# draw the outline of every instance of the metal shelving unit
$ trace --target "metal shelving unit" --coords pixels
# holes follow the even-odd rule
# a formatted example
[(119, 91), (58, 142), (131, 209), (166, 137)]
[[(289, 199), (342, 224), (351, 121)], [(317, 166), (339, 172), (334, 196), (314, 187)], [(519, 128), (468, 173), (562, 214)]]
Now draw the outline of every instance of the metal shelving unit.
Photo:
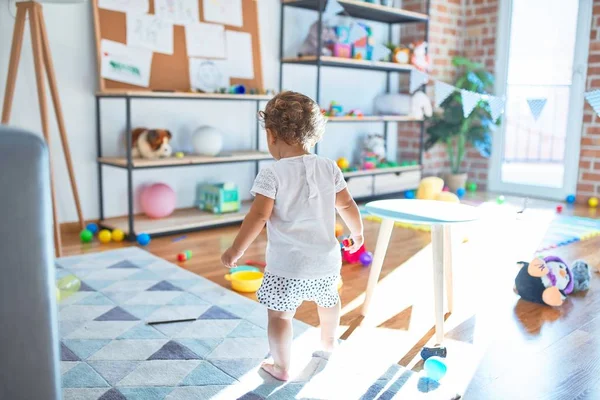
[[(112, 91), (96, 93), (96, 129), (100, 226), (110, 229), (122, 229), (130, 240), (134, 240), (137, 233), (147, 233), (154, 236), (182, 233), (207, 228), (238, 223), (242, 220), (248, 209), (247, 204), (243, 204), (239, 213), (216, 215), (193, 208), (176, 210), (173, 215), (162, 219), (152, 220), (142, 215), (135, 215), (133, 203), (133, 171), (154, 168), (164, 168), (202, 166), (229, 163), (254, 163), (257, 175), (260, 161), (272, 159), (270, 154), (260, 151), (259, 144), (260, 127), (257, 119), (253, 149), (215, 157), (201, 156), (186, 156), (182, 158), (171, 157), (166, 159), (151, 160), (132, 157), (132, 146), (131, 135), (127, 135), (126, 157), (104, 157), (102, 147), (101, 104), (103, 99), (119, 99), (125, 102), (125, 132), (132, 132), (131, 109), (133, 101), (142, 99), (157, 101), (182, 100), (237, 101), (254, 102), (258, 113), (261, 101), (267, 101), (272, 97), (267, 95), (245, 95), (223, 94), (170, 92)], [(103, 167), (111, 167), (126, 171), (128, 214), (122, 217), (104, 218), (104, 192)], [(136, 231), (136, 222), (140, 229)]]
[[(311, 65), (317, 67), (316, 90), (316, 100), (320, 105), (321, 85), (321, 67), (349, 68), (363, 70), (386, 72), (386, 91), (390, 92), (390, 85), (391, 73), (410, 73), (414, 68), (410, 65), (399, 64), (390, 62), (361, 60), (335, 57), (322, 55), (322, 39), (323, 14), (328, 0), (282, 0), (280, 19), (280, 76), (279, 89), (283, 90), (283, 78), (284, 66), (289, 64), (304, 65)], [(283, 46), (285, 23), (285, 12), (286, 8), (297, 8), (313, 10), (318, 13), (317, 38), (319, 45), (316, 56), (284, 57)], [(388, 24), (388, 42), (392, 42), (392, 28), (395, 24), (418, 23), (426, 23), (424, 40), (428, 41), (428, 33), (429, 15), (389, 6), (385, 6), (366, 2), (362, 0), (337, 0), (345, 9), (343, 15)], [(381, 122), (383, 126), (383, 135), (387, 148), (388, 136), (388, 123), (420, 122), (420, 138), (419, 161), (417, 166), (388, 168), (364, 171), (348, 172), (344, 174), (347, 179), (359, 176), (370, 176), (374, 179), (371, 187), (375, 188), (375, 176), (387, 174), (394, 174), (399, 175), (408, 171), (420, 170), (423, 160), (425, 127), (424, 121), (405, 116), (378, 116), (352, 117), (341, 116), (343, 117), (330, 117), (328, 122)], [(430, 1), (426, 0), (426, 8), (429, 12)], [(318, 154), (318, 145), (314, 150)], [(373, 197), (378, 197), (373, 193)]]

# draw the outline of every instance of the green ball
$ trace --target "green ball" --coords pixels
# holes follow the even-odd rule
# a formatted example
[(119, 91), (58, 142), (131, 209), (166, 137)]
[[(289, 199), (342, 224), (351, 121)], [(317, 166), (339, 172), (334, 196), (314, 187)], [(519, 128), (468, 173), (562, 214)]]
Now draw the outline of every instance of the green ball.
[(505, 197), (503, 195), (499, 195), (501, 196), (498, 196), (496, 200), (497, 204), (503, 204), (505, 201)]
[(89, 243), (91, 242), (93, 238), (93, 234), (90, 230), (86, 229), (83, 229), (80, 233), (80, 239), (82, 243)]
[(470, 192), (476, 192), (477, 188), (477, 183), (473, 182), (469, 182), (468, 184), (467, 182), (467, 190)]

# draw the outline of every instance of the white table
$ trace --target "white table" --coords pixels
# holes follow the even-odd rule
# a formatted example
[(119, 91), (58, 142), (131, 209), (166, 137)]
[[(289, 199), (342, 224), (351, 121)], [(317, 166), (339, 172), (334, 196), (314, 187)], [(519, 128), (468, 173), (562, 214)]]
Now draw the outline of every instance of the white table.
[(443, 325), (444, 321), (443, 303), (444, 287), (444, 273), (446, 285), (448, 309), (451, 313), (453, 306), (452, 261), (451, 248), (451, 233), (450, 226), (454, 224), (472, 221), (477, 219), (477, 208), (461, 204), (427, 200), (404, 199), (384, 200), (371, 202), (366, 205), (366, 209), (369, 213), (382, 219), (368, 281), (365, 300), (362, 309), (362, 315), (366, 316), (374, 295), (387, 249), (395, 222), (401, 222), (431, 225), (433, 260), (433, 277), (436, 339), (437, 343), (441, 343), (444, 335)]

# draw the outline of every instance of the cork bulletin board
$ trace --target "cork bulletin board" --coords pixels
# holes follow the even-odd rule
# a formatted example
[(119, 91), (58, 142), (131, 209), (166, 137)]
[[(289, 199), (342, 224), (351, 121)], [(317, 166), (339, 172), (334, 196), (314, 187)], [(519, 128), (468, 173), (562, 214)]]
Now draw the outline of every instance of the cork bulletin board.
[[(144, 87), (103, 78), (101, 74), (101, 40), (106, 39), (127, 45), (126, 13), (99, 8), (97, 0), (92, 0), (98, 69), (99, 89), (104, 92), (124, 90), (151, 91), (190, 91), (191, 87), (189, 65), (189, 60), (187, 52), (185, 29), (183, 25), (173, 25), (173, 54), (164, 54), (156, 52), (152, 53), (149, 87)], [(244, 32), (250, 34), (251, 41), (254, 75), (254, 79), (243, 79), (231, 77), (230, 85), (242, 84), (249, 88), (263, 89), (262, 71), (258, 19), (257, 0), (241, 0), (242, 4), (243, 18), (242, 27), (236, 26), (224, 25), (226, 30)], [(203, 0), (197, 0), (199, 4), (199, 22), (211, 22), (204, 19)], [(154, 14), (154, 0), (149, 0), (149, 14)]]

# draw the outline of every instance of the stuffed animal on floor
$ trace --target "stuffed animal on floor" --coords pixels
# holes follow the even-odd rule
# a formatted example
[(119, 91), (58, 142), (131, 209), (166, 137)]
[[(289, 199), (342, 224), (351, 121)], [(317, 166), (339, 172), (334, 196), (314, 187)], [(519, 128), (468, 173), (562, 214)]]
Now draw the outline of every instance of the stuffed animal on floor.
[(587, 291), (590, 287), (591, 279), (591, 270), (589, 266), (585, 261), (581, 260), (576, 260), (573, 264), (571, 268), (573, 277), (574, 284), (574, 288), (573, 292)]
[(379, 115), (407, 115), (418, 119), (422, 119), (425, 117), (431, 117), (433, 110), (431, 101), (427, 95), (421, 91), (417, 91), (412, 96), (408, 94), (382, 94), (377, 96), (374, 103), (375, 113)]
[(536, 258), (531, 263), (523, 262), (517, 263), (522, 266), (515, 279), (514, 291), (522, 298), (528, 301), (551, 306), (561, 306), (568, 295), (572, 293), (574, 289), (574, 282), (572, 270), (569, 267), (561, 258), (554, 256), (547, 256), (543, 258)]
[(139, 157), (151, 159), (170, 157), (172, 154), (172, 149), (170, 142), (172, 135), (170, 131), (163, 129), (157, 129), (137, 128), (132, 131), (132, 153), (133, 157)]

